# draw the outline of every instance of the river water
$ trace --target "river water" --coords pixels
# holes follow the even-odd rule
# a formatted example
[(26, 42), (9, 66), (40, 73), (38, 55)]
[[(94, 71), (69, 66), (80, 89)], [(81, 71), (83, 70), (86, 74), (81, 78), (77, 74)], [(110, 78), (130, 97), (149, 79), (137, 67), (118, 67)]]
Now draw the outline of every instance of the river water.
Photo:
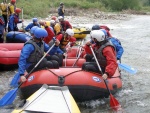
[[(96, 24), (97, 23), (102, 25), (106, 25), (111, 28), (111, 34), (115, 37), (116, 37), (121, 41), (122, 45), (124, 48), (124, 53), (122, 59), (122, 63), (126, 64), (136, 69), (137, 69), (137, 73), (133, 75), (123, 70), (122, 71), (122, 77), (123, 85), (122, 90), (118, 91), (119, 92), (113, 96), (120, 102), (124, 113), (150, 113), (150, 81), (149, 83), (150, 77), (150, 67), (149, 69), (150, 61), (150, 53), (149, 55), (150, 49), (150, 16), (146, 15), (127, 15), (130, 17), (126, 19), (116, 20), (107, 19), (105, 20), (96, 19), (88, 18), (90, 19), (83, 18), (79, 18), (75, 20), (71, 18), (67, 18), (73, 23), (74, 23), (74, 21), (79, 21), (79, 22), (75, 24), (85, 25), (83, 26), (91, 27), (92, 24)], [(82, 113), (115, 113), (110, 109), (109, 104), (109, 99), (97, 99), (99, 100), (94, 100), (86, 102), (78, 103), (80, 109)], [(0, 72), (0, 98), (6, 93), (10, 90), (9, 83), (16, 72), (18, 70), (13, 70), (11, 71), (4, 71)], [(4, 108), (0, 108), (0, 113), (9, 113), (13, 110), (12, 109)]]

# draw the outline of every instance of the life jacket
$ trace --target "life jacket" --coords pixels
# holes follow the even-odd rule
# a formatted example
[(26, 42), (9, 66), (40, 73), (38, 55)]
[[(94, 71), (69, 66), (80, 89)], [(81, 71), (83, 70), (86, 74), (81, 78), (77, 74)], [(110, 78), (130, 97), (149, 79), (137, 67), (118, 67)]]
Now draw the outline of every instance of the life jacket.
[(44, 53), (44, 44), (42, 40), (41, 47), (37, 45), (37, 43), (32, 39), (28, 41), (23, 45), (30, 44), (32, 44), (34, 47), (34, 51), (29, 57), (27, 60), (27, 62), (34, 63), (40, 62), (38, 61), (43, 57)]
[(14, 15), (14, 22), (15, 24), (19, 23), (19, 16), (15, 14)]
[(7, 15), (7, 9), (8, 5), (6, 3), (2, 3), (0, 4), (1, 6), (2, 15)]
[(64, 49), (66, 46), (70, 41), (70, 39), (67, 39), (63, 36), (65, 35), (62, 35), (62, 39), (60, 41), (60, 46), (58, 46), (62, 49)]
[(106, 59), (103, 55), (103, 49), (108, 46), (110, 46), (114, 48), (115, 51), (115, 48), (111, 42), (112, 41), (105, 40), (105, 42), (100, 48), (96, 50), (95, 48), (94, 50), (95, 54), (100, 65), (101, 66), (104, 68), (105, 68), (107, 64)]
[(15, 13), (16, 5), (10, 4), (8, 5), (8, 9), (9, 15), (10, 15)]

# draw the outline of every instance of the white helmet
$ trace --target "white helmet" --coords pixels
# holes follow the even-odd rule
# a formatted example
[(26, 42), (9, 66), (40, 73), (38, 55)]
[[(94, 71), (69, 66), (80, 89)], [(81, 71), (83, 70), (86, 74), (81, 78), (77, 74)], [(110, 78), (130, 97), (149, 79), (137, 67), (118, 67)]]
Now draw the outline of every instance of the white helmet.
[(74, 31), (73, 30), (69, 28), (70, 29), (67, 29), (65, 33), (66, 33), (70, 36), (74, 36)]
[(96, 38), (98, 42), (99, 41), (100, 42), (104, 40), (105, 39), (105, 35), (103, 31), (99, 30), (93, 30), (92, 32), (91, 30), (90, 36), (91, 34), (91, 38)]
[(53, 24), (55, 23), (55, 20), (50, 20), (50, 23)]
[(58, 20), (63, 19), (63, 18), (64, 17), (60, 16), (59, 15)]

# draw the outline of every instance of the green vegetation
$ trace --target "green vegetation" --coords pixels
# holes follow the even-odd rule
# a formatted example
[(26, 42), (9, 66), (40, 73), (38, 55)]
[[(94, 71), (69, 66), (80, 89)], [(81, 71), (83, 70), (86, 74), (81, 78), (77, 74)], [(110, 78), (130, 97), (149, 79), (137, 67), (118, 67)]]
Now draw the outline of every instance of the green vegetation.
[[(17, 7), (21, 8), (22, 6), (24, 10), (24, 18), (41, 17), (47, 17), (47, 15), (51, 12), (57, 12), (57, 8), (59, 7), (59, 3), (62, 2), (64, 3), (66, 8), (87, 9), (98, 9), (102, 11), (116, 11), (129, 10), (127, 9), (139, 11), (141, 10), (146, 11), (150, 11), (150, 0), (16, 0), (17, 2)], [(0, 0), (1, 2), (4, 0)]]

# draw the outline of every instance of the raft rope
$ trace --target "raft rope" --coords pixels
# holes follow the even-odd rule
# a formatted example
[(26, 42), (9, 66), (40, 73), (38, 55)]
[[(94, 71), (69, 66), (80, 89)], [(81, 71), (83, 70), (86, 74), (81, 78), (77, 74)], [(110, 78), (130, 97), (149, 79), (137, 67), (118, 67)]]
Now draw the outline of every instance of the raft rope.
[[(78, 70), (73, 72), (72, 72), (64, 76), (65, 77), (66, 77), (74, 73), (79, 72), (84, 70)], [(58, 75), (49, 69), (47, 70), (49, 71), (55, 75), (55, 76), (59, 77), (59, 75)]]
[[(83, 70), (77, 70), (77, 71), (72, 72), (64, 76), (63, 76), (66, 77), (72, 74), (77, 72), (83, 71)], [(60, 76), (53, 72), (53, 71), (50, 70), (50, 69), (46, 69), (55, 75), (55, 76), (59, 77)], [(110, 77), (110, 78), (120, 78), (122, 76)], [(92, 72), (92, 73), (94, 73), (94, 74), (99, 74), (99, 73)], [(91, 71), (87, 71), (87, 72), (91, 72)], [(85, 71), (85, 70), (84, 71)]]

